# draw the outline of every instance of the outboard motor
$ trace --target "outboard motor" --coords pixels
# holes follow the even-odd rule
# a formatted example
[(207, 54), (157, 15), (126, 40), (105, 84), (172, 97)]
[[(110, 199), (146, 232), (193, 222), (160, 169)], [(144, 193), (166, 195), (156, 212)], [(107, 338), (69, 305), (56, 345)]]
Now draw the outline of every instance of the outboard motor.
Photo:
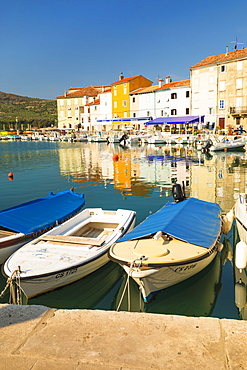
[(211, 139), (208, 139), (204, 147), (203, 146), (203, 151), (206, 152), (208, 152), (209, 148), (213, 145), (213, 143)]
[(172, 194), (175, 201), (177, 202), (184, 201), (182, 200), (186, 199), (184, 188), (185, 187), (181, 188), (183, 187), (179, 184), (175, 184), (174, 186), (173, 184), (172, 190)]

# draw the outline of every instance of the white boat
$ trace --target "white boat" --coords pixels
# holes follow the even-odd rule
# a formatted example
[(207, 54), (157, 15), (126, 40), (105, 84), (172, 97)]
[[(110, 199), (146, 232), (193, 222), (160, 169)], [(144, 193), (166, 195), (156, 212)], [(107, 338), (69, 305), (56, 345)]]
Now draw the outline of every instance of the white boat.
[(147, 139), (148, 144), (162, 144), (166, 143), (166, 141), (162, 135), (160, 131), (157, 131), (156, 133)]
[(235, 278), (235, 303), (239, 310), (239, 314), (241, 319), (247, 319), (247, 264), (247, 194), (241, 192), (234, 206), (234, 214), (236, 221), (236, 225), (240, 241), (236, 244), (235, 251), (235, 259), (234, 257), (235, 264), (234, 268)]
[[(139, 286), (145, 302), (149, 302), (153, 295), (159, 291), (176, 284), (198, 273), (211, 263), (222, 246), (220, 242), (220, 238), (222, 231), (222, 219), (220, 216), (220, 208), (218, 204), (207, 202), (193, 198), (184, 199), (184, 195), (177, 188), (173, 188), (176, 200), (182, 200), (176, 203), (168, 203), (156, 213), (151, 215), (132, 231), (122, 238), (110, 248), (109, 253), (110, 259), (120, 264), (131, 278), (133, 278)], [(176, 194), (182, 194), (177, 197)]]
[(246, 141), (241, 138), (235, 139), (224, 138), (220, 140), (214, 139), (209, 139), (203, 148), (204, 149), (208, 149), (211, 151), (222, 151), (239, 150), (243, 150), (245, 149)]
[(236, 224), (240, 240), (237, 244), (236, 246), (235, 253), (235, 265), (240, 271), (241, 273), (245, 268), (246, 270), (247, 262), (247, 194), (243, 193), (241, 193), (238, 198), (235, 204), (234, 209), (234, 215), (236, 220)]
[(89, 208), (84, 210), (69, 220), (22, 247), (11, 256), (8, 259), (3, 266), (3, 274), (7, 277), (18, 283), (27, 298), (30, 298), (55, 289), (73, 282), (86, 276), (98, 269), (109, 261), (107, 252), (111, 245), (120, 237), (133, 228), (136, 215), (134, 211), (118, 209), (117, 211), (109, 211), (98, 208)]

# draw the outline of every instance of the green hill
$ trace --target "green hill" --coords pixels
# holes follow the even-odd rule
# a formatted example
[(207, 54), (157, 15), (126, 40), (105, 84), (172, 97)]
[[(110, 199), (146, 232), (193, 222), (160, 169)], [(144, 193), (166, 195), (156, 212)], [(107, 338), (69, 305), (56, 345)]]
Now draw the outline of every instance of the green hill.
[(49, 100), (34, 98), (26, 97), (8, 93), (0, 92), (0, 129), (7, 125), (9, 128), (16, 126), (16, 122), (20, 125), (25, 126), (30, 125), (37, 128), (50, 126), (56, 124), (57, 111), (56, 106), (56, 100)]

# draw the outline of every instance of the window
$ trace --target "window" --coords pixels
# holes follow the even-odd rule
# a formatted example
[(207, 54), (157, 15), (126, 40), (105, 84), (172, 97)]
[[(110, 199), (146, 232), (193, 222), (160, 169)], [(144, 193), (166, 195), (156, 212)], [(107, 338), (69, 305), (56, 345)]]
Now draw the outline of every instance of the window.
[(124, 94), (127, 94), (127, 89), (128, 88), (124, 87)]
[(210, 115), (213, 114), (213, 108), (211, 107), (209, 107), (209, 113)]
[(71, 105), (71, 100), (69, 99), (67, 99), (67, 105)]
[(136, 117), (136, 113), (133, 113), (133, 118), (135, 118)]
[(186, 98), (190, 97), (190, 91), (186, 91)]
[(189, 108), (186, 108), (186, 115), (189, 115)]
[(219, 84), (219, 91), (224, 91), (225, 89), (225, 81), (220, 81)]
[(114, 101), (114, 108), (117, 108), (117, 101)]
[(60, 100), (60, 106), (64, 106), (64, 100)]
[(222, 98), (219, 102), (219, 108), (221, 109), (225, 108), (225, 100), (223, 99)]
[(125, 107), (127, 106), (127, 101), (125, 100), (124, 99), (122, 103), (124, 108)]
[(164, 112), (165, 111), (161, 110), (161, 116), (164, 116)]
[(209, 99), (213, 99), (214, 97), (214, 91), (212, 90), (208, 92), (208, 97)]
[(78, 98), (75, 98), (75, 102), (74, 100), (75, 105), (78, 105)]
[(242, 82), (242, 78), (237, 78), (236, 81), (236, 89), (241, 89), (243, 86)]
[(150, 111), (147, 111), (147, 117), (151, 116), (150, 115)]
[(199, 93), (195, 93), (194, 96), (194, 100), (197, 101), (199, 100)]
[(97, 110), (97, 106), (94, 106), (94, 110)]
[(72, 117), (71, 110), (72, 109), (68, 109), (68, 118), (71, 118)]
[(212, 84), (214, 83), (214, 77), (212, 74), (209, 78), (209, 83)]
[(226, 72), (226, 65), (222, 65), (221, 67), (220, 65), (220, 72)]
[(133, 103), (135, 103), (135, 97), (133, 97), (132, 100)]
[(61, 111), (60, 113), (60, 117), (63, 118), (64, 118), (64, 111)]
[(171, 99), (177, 99), (177, 93), (172, 93), (171, 95)]
[(171, 111), (171, 115), (177, 115), (177, 110), (176, 109), (172, 109)]
[(199, 84), (199, 78), (195, 78), (194, 83), (195, 86), (198, 86)]
[(237, 64), (237, 70), (242, 70), (242, 61), (238, 61)]
[(117, 91), (115, 86), (114, 88), (114, 96), (118, 95), (117, 94)]

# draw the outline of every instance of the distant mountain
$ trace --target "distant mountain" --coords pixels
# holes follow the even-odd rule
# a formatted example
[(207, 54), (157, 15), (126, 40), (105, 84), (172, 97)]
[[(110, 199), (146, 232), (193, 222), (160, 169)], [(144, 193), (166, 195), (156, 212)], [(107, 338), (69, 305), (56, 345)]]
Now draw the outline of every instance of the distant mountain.
[(55, 124), (57, 115), (56, 102), (55, 100), (49, 100), (34, 98), (26, 97), (8, 93), (0, 92), (0, 124), (11, 123), (15, 123), (17, 122), (23, 124), (32, 124), (32, 127), (45, 127)]

